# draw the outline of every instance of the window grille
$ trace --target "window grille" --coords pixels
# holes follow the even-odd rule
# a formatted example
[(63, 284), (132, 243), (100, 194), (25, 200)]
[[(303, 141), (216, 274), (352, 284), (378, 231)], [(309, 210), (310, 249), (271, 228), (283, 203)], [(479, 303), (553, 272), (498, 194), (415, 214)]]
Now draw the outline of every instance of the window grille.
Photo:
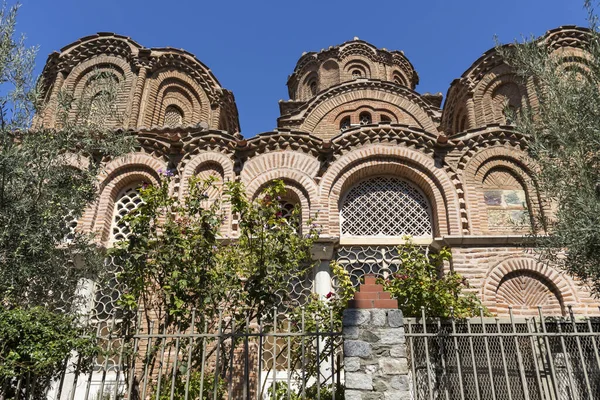
[(112, 228), (112, 241), (116, 242), (118, 241), (127, 240), (130, 234), (130, 229), (129, 224), (124, 221), (123, 219), (127, 214), (136, 209), (142, 204), (142, 199), (138, 191), (138, 186), (133, 186), (123, 190), (115, 203), (114, 210), (114, 214)]
[(432, 226), (430, 214), (430, 207), (426, 198), (415, 186), (403, 180), (393, 177), (380, 176), (363, 181), (351, 188), (343, 201), (341, 208), (341, 233), (345, 236), (398, 236), (409, 235), (415, 237), (432, 237)]
[(175, 126), (183, 124), (183, 112), (177, 107), (173, 105), (169, 105), (165, 111), (165, 119), (164, 126)]
[(338, 248), (336, 259), (339, 264), (347, 271), (354, 286), (358, 286), (361, 282), (362, 276), (366, 274), (373, 274), (382, 277), (386, 277), (391, 274), (398, 272), (400, 265), (400, 259), (398, 253), (398, 248), (395, 246), (346, 246)]
[(71, 210), (64, 218), (63, 222), (66, 232), (64, 239), (65, 243), (72, 243), (75, 238), (76, 232), (76, 228), (78, 224), (78, 219), (76, 215), (75, 216)]
[(294, 211), (296, 206), (300, 206), (295, 202), (287, 199), (282, 199), (280, 202), (281, 211), (281, 215), (288, 223), (291, 227), (292, 226), (297, 232), (301, 223), (301, 215), (294, 215)]
[(372, 122), (372, 118), (370, 113), (366, 112), (360, 114), (359, 119), (361, 125), (365, 125), (373, 123)]
[(352, 73), (352, 78), (354, 79), (358, 79), (362, 77), (362, 74), (360, 70), (353, 70)]

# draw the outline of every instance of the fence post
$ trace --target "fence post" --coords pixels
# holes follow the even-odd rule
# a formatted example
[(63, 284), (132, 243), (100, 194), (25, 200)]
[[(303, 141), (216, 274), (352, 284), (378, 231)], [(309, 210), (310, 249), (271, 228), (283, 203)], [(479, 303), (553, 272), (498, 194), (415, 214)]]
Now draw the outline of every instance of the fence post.
[(397, 301), (390, 298), (390, 294), (383, 291), (383, 286), (375, 284), (375, 276), (365, 275), (365, 283), (361, 285), (354, 299), (350, 301), (343, 318), (344, 356), (345, 384), (346, 388), (345, 395), (345, 400), (410, 399), (406, 342), (402, 314), (398, 307)]

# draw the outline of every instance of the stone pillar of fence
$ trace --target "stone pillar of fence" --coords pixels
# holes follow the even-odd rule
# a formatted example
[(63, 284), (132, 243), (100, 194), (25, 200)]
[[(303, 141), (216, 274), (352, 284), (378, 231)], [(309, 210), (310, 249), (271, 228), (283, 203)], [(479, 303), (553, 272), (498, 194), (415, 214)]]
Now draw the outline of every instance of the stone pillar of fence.
[(345, 388), (345, 400), (385, 400), (390, 399), (401, 400), (410, 398), (407, 354), (402, 313), (398, 308), (397, 301), (391, 299), (390, 294), (383, 291), (383, 286), (375, 284), (375, 276), (365, 275), (365, 283), (361, 285), (345, 311), (343, 319)]

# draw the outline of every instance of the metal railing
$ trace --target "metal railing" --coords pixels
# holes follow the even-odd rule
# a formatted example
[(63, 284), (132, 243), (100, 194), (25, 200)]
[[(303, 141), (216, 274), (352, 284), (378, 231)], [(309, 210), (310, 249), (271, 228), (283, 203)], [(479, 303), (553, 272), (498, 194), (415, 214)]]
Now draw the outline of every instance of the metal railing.
[(482, 313), (479, 318), (442, 320), (436, 319), (427, 319), (424, 312), (421, 319), (406, 318), (405, 325), (410, 366), (410, 382), (413, 399), (479, 400), (569, 400), (600, 399), (600, 317), (575, 317), (570, 306), (567, 310), (568, 317), (545, 316), (540, 306), (537, 316), (525, 317), (515, 317), (511, 308), (509, 319), (485, 318)]
[(275, 310), (270, 315), (252, 320), (248, 317), (231, 316), (221, 311), (216, 321), (206, 321), (196, 310), (184, 326), (178, 323), (161, 324), (159, 320), (148, 319), (141, 313), (133, 318), (119, 319), (114, 315), (111, 321), (99, 322), (90, 336), (99, 349), (92, 355), (74, 354), (65, 361), (60, 377), (43, 390), (34, 387), (36, 383), (24, 377), (13, 384), (18, 389), (9, 396), (0, 398), (73, 400), (168, 399), (275, 399), (279, 400), (320, 399), (327, 400), (342, 399), (342, 335), (334, 327), (333, 311), (327, 319), (304, 311), (291, 319)]

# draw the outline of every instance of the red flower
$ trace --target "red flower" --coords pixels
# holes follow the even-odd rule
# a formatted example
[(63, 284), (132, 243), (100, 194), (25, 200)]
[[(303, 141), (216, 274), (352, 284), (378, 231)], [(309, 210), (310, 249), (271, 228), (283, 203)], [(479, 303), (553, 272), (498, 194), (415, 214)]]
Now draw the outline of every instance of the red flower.
[(325, 297), (328, 299), (335, 295), (335, 293), (333, 292), (329, 292)]

